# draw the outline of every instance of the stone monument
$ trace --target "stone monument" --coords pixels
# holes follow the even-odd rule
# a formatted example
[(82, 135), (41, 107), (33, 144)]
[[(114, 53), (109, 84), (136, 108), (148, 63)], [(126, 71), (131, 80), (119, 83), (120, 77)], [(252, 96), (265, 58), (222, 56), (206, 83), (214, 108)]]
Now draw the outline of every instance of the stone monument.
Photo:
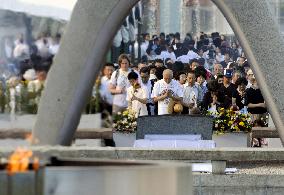
[(212, 140), (212, 135), (213, 119), (212, 117), (208, 117), (197, 115), (164, 115), (160, 116), (144, 116), (138, 118), (137, 132), (136, 139), (144, 139), (144, 136), (148, 134), (176, 134), (174, 135), (181, 134), (187, 135), (194, 134), (201, 134), (202, 138), (206, 140)]

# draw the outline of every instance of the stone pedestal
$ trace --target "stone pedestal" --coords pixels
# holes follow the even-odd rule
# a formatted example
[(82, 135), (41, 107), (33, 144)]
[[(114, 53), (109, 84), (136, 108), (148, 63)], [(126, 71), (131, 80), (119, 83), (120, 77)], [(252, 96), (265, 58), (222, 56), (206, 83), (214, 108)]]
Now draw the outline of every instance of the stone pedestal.
[(134, 143), (136, 139), (136, 133), (128, 133), (114, 132), (113, 135), (113, 139), (115, 143), (115, 146), (118, 147), (133, 147)]
[(144, 135), (149, 134), (176, 134), (174, 135), (183, 134), (201, 134), (203, 139), (208, 140), (212, 140), (212, 135), (213, 117), (207, 117), (199, 115), (161, 115), (159, 116), (147, 116), (139, 117), (137, 121), (137, 139), (144, 139)]

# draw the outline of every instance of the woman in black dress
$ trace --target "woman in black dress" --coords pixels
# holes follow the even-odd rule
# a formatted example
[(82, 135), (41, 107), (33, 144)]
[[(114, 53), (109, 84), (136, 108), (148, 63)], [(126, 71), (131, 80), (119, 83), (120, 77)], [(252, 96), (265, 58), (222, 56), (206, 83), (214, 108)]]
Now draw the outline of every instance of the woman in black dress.
[(264, 99), (259, 88), (256, 80), (254, 76), (253, 77), (251, 81), (252, 82), (252, 86), (246, 90), (247, 103), (246, 104), (248, 108), (248, 112), (252, 114), (263, 114), (267, 113), (266, 104)]

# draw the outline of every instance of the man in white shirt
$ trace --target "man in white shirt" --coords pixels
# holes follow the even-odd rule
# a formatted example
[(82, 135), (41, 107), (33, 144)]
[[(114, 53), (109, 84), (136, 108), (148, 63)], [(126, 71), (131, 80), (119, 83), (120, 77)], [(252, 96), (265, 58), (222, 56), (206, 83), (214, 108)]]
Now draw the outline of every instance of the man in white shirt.
[(167, 69), (163, 71), (163, 79), (155, 83), (152, 94), (152, 98), (154, 99), (154, 102), (158, 102), (158, 115), (162, 115), (169, 114), (169, 110), (168, 108), (171, 101), (182, 101), (183, 94), (183, 90), (182, 89), (177, 81), (173, 80), (173, 74), (172, 70), (168, 69)]
[(195, 82), (195, 75), (193, 71), (189, 71), (187, 75), (187, 82), (184, 86), (183, 101), (183, 106), (188, 107), (189, 109), (189, 114), (190, 114), (192, 109), (195, 108), (197, 108), (198, 103), (202, 101), (202, 90), (199, 85)]
[(145, 88), (145, 91), (146, 89), (148, 96), (147, 94), (148, 99), (151, 99), (151, 95), (152, 87), (151, 81), (149, 80), (150, 76), (150, 72), (148, 67), (144, 67), (141, 69), (140, 70), (139, 74), (140, 72), (141, 82), (142, 80), (141, 85), (141, 87)]
[(13, 53), (14, 58), (21, 59), (28, 58), (29, 54), (29, 48), (27, 44), (25, 44), (23, 39), (21, 38), (15, 47)]
[(150, 69), (147, 67), (143, 67), (140, 71), (141, 83), (141, 87), (145, 89), (147, 92), (147, 104), (146, 104), (148, 112), (148, 115), (154, 115), (155, 105), (151, 96), (152, 91), (154, 83), (153, 79), (152, 81), (149, 80), (150, 76)]
[(103, 75), (101, 79), (100, 92), (101, 97), (103, 101), (105, 108), (106, 109), (111, 113), (111, 109), (113, 102), (113, 96), (108, 88), (111, 82), (111, 76), (114, 71), (114, 65), (111, 63), (106, 63), (103, 70)]
[(143, 39), (144, 37), (144, 41), (142, 42), (140, 48), (141, 46), (141, 56), (147, 55), (146, 51), (149, 45), (150, 36), (149, 33), (145, 33), (147, 34), (144, 34)]
[(49, 50), (50, 54), (55, 55), (56, 55), (59, 49), (61, 36), (62, 35), (58, 34), (52, 39), (52, 44), (50, 45)]
[(176, 56), (174, 52), (173, 53), (173, 48), (170, 46), (166, 45), (166, 49), (164, 51), (163, 49), (160, 55), (162, 60), (165, 62), (166, 59), (169, 59), (173, 61), (174, 63), (176, 60)]
[(50, 57), (51, 53), (50, 55), (49, 44), (47, 38), (43, 38), (40, 40), (39, 41), (37, 45), (38, 53), (42, 58), (46, 58)]
[(148, 115), (148, 113), (146, 105), (148, 97), (147, 91), (146, 91), (144, 87), (143, 89), (139, 83), (138, 78), (138, 74), (135, 72), (130, 72), (128, 75), (128, 79), (131, 85), (131, 87), (127, 88), (127, 94), (126, 99), (128, 102), (128, 108), (135, 112), (136, 113), (136, 117), (141, 116)]

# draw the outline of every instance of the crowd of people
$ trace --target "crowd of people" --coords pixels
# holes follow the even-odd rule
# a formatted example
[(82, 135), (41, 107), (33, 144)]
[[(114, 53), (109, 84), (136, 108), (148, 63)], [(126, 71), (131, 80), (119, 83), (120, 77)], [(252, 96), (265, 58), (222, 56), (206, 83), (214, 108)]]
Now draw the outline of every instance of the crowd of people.
[(20, 34), (14, 41), (11, 37), (5, 39), (4, 44), (4, 56), (1, 60), (0, 65), (1, 72), (0, 79), (0, 102), (1, 112), (21, 112), (36, 113), (41, 93), (44, 87), (47, 74), (51, 66), (54, 55), (58, 52), (61, 35), (59, 34), (53, 37), (45, 34), (40, 35), (38, 38), (28, 44), (25, 40), (24, 35)]
[[(174, 105), (178, 104), (183, 108), (176, 112), (184, 114), (192, 114), (209, 111), (213, 112), (218, 110), (218, 108), (231, 108), (254, 114), (263, 114), (267, 113), (266, 105), (253, 73), (241, 47), (237, 41), (227, 40), (225, 36), (216, 32), (209, 35), (201, 32), (197, 38), (193, 38), (189, 33), (182, 41), (179, 33), (165, 35), (163, 32), (159, 36), (153, 35), (151, 39), (149, 34), (145, 33), (143, 36), (143, 41), (141, 45), (141, 60), (136, 64), (132, 63), (129, 55), (125, 54), (120, 55), (117, 63), (106, 63), (96, 85), (93, 95), (99, 102), (101, 106), (101, 111), (105, 110), (110, 113), (115, 114), (129, 108), (136, 112), (136, 116), (170, 114), (175, 112)], [(6, 55), (11, 68), (19, 81), (27, 81), (32, 83), (28, 85), (28, 90), (35, 92), (41, 90), (52, 61), (53, 56), (57, 53), (60, 41), (60, 34), (53, 37), (42, 35), (29, 46), (24, 41), (23, 36), (21, 36), (13, 42), (6, 41)]]
[(2, 63), (9, 64), (9, 69), (11, 73), (17, 76), (22, 76), (29, 69), (34, 69), (35, 71), (39, 70), (44, 70), (47, 72), (52, 64), (52, 60), (54, 56), (58, 51), (60, 43), (61, 35), (57, 34), (53, 37), (47, 34), (43, 33), (36, 38), (38, 39), (32, 40), (28, 44), (23, 34), (20, 34), (14, 41), (10, 38), (5, 38), (5, 44), (4, 48), (5, 52), (5, 58)]
[(141, 45), (141, 61), (138, 65), (132, 64), (128, 55), (124, 54), (120, 55), (118, 59), (118, 64), (107, 63), (102, 72), (100, 91), (101, 98), (109, 111), (115, 114), (129, 108), (136, 112), (137, 116), (170, 114), (173, 112), (171, 107), (176, 104), (182, 105), (183, 109), (179, 110), (182, 114), (190, 114), (199, 113), (205, 111), (216, 111), (221, 107), (226, 109), (230, 108), (253, 114), (263, 114), (267, 113), (266, 104), (259, 88), (253, 72), (240, 46), (237, 41), (228, 41), (225, 36), (214, 33), (208, 35), (204, 33), (200, 33), (199, 39), (193, 39), (189, 33), (182, 42), (179, 33), (166, 35), (162, 32), (159, 36), (153, 36), (151, 40), (149, 34), (144, 34), (144, 41)]
[[(238, 41), (232, 38), (228, 39), (216, 32), (209, 35), (201, 32), (199, 36), (194, 38), (188, 33), (182, 41), (179, 33), (165, 35), (164, 33), (150, 37), (148, 33), (143, 34), (143, 41), (140, 46), (141, 58), (137, 64), (137, 59), (130, 61), (130, 54), (121, 54), (116, 62), (105, 63), (101, 73), (96, 82), (93, 92), (91, 103), (93, 99), (101, 107), (97, 111), (114, 115), (127, 109), (134, 111), (136, 116), (173, 114), (172, 113), (186, 114), (211, 113), (218, 112), (219, 108), (238, 110), (244, 113), (249, 113), (262, 116), (267, 113), (266, 104), (259, 88), (253, 72)], [(29, 113), (35, 113), (39, 98), (44, 87), (46, 77), (54, 56), (58, 51), (61, 38), (59, 34), (54, 37), (43, 35), (30, 44), (26, 44), (22, 35), (15, 40), (6, 39), (5, 44), (5, 51), (6, 59), (0, 63), (1, 70), (4, 64), (9, 71), (10, 75), (7, 79), (2, 71), (0, 90), (0, 108), (3, 113), (7, 106), (12, 110), (21, 110), (24, 104), (31, 105), (32, 111)], [(90, 102), (88, 105), (89, 113), (93, 111)], [(28, 97), (24, 103), (25, 96)]]

